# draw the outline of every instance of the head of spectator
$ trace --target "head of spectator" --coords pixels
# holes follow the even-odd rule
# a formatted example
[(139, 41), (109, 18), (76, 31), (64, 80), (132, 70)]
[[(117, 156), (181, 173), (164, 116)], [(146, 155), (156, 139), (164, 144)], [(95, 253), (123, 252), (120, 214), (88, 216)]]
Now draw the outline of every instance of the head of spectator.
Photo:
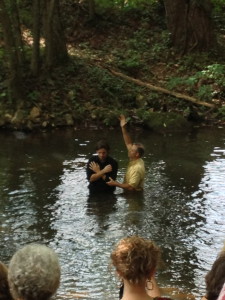
[(10, 290), (12, 295), (15, 300), (48, 300), (56, 292), (60, 282), (60, 267), (57, 255), (53, 250), (48, 247), (44, 245), (38, 244), (29, 244), (16, 252), (13, 256), (9, 264), (8, 274), (8, 278)]
[(207, 300), (216, 300), (218, 297), (224, 284), (225, 280), (225, 251), (222, 251), (215, 261), (214, 262), (210, 270), (205, 277), (206, 289), (206, 296)]
[[(153, 289), (153, 283), (150, 279), (154, 279), (154, 274), (157, 268), (160, 258), (160, 249), (150, 240), (137, 236), (132, 236), (120, 240), (111, 254), (112, 263), (115, 268), (118, 275), (121, 279), (123, 283), (125, 296), (129, 298), (130, 295), (135, 293), (144, 299), (149, 299), (147, 289)], [(155, 279), (154, 282), (156, 284)]]
[(5, 264), (1, 262), (0, 263), (0, 300), (12, 300), (12, 296), (11, 296), (9, 288), (7, 276), (8, 276), (8, 270)]

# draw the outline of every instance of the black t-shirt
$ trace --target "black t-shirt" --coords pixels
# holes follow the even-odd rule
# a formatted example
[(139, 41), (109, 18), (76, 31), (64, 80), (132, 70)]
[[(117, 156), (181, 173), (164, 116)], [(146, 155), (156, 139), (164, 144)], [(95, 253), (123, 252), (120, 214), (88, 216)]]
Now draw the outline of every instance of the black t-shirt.
[[(119, 290), (119, 299), (122, 299), (123, 295), (124, 287), (124, 285), (122, 285)], [(153, 300), (173, 300), (171, 298), (165, 297), (157, 297), (153, 298)]]
[[(89, 160), (87, 164), (86, 172), (87, 174), (87, 178), (89, 182), (89, 186), (90, 193), (113, 192), (115, 189), (115, 187), (108, 186), (106, 183), (108, 181), (110, 176), (114, 181), (116, 179), (118, 170), (118, 164), (116, 160), (109, 156), (107, 156), (106, 160), (103, 162), (100, 161), (97, 155), (93, 155)], [(95, 172), (90, 169), (89, 166), (91, 162), (95, 162), (99, 164), (101, 170), (106, 166), (110, 164), (112, 167), (112, 171), (108, 173), (104, 174), (106, 175), (105, 181), (101, 178), (93, 182), (90, 182), (90, 179), (91, 175), (95, 173)]]

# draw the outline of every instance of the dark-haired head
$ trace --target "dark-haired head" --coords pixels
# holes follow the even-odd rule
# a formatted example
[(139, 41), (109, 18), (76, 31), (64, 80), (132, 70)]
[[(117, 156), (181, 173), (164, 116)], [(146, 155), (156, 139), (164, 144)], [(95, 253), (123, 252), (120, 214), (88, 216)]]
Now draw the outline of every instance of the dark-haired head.
[(108, 153), (109, 152), (110, 148), (109, 144), (104, 140), (101, 140), (97, 142), (95, 149), (97, 151), (101, 149), (105, 149)]

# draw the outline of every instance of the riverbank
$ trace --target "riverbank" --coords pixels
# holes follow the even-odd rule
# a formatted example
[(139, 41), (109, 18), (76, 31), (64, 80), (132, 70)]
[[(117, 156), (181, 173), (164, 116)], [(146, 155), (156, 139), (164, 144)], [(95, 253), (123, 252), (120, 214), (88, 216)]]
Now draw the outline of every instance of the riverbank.
[[(225, 122), (225, 108), (224, 55), (225, 35), (217, 28), (218, 34), (219, 47), (216, 53), (192, 53), (181, 57), (170, 45), (170, 36), (165, 23), (165, 17), (161, 7), (146, 6), (146, 9), (133, 8), (123, 11), (109, 11), (104, 15), (96, 15), (94, 19), (88, 20), (87, 12), (77, 10), (76, 6), (68, 3), (67, 8), (71, 13), (64, 12), (64, 20), (68, 51), (70, 56), (68, 63), (52, 70), (50, 74), (45, 73), (39, 78), (33, 78), (26, 74), (24, 79), (26, 92), (25, 98), (18, 102), (8, 101), (6, 97), (7, 93), (4, 80), (0, 86), (0, 95), (2, 100), (0, 104), (0, 128), (10, 130), (21, 130), (28, 131), (48, 129), (60, 127), (89, 128), (113, 127), (117, 126), (117, 116), (122, 113), (129, 117), (135, 125), (146, 127), (153, 130), (185, 130), (194, 124), (198, 126), (223, 126)], [(72, 14), (72, 10), (77, 19), (66, 17)]]

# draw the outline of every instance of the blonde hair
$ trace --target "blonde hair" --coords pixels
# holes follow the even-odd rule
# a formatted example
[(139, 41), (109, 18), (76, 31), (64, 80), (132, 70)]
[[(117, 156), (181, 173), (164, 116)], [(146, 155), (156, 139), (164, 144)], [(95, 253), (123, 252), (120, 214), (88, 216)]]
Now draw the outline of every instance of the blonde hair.
[(14, 299), (33, 300), (46, 300), (50, 298), (56, 291), (59, 285), (60, 279), (60, 268), (58, 258), (55, 252), (51, 249), (44, 245), (36, 244), (31, 244), (24, 247), (15, 253), (12, 258), (9, 264), (8, 277), (10, 289)]
[(123, 239), (119, 242), (111, 254), (112, 263), (121, 277), (127, 280), (133, 284), (137, 284), (149, 278), (156, 269), (159, 262), (160, 256), (160, 249), (150, 240), (145, 239), (138, 236), (132, 236)]

